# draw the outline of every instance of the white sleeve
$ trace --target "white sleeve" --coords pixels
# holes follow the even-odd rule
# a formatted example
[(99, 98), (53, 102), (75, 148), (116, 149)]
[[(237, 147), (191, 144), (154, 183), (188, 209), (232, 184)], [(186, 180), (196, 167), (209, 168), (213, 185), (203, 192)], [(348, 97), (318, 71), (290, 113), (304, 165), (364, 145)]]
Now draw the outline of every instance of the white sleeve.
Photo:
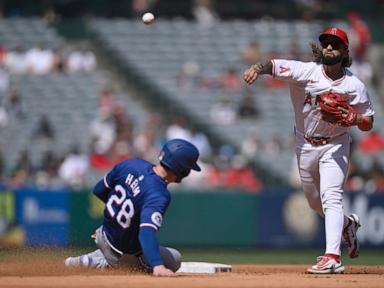
[(276, 79), (292, 81), (293, 82), (300, 82), (309, 80), (312, 73), (314, 66), (315, 68), (315, 63), (311, 62), (305, 63), (305, 62), (290, 60), (276, 59), (271, 60), (273, 66), (272, 70), (272, 74)]
[(363, 84), (358, 87), (357, 91), (357, 95), (350, 104), (354, 107), (357, 112), (363, 115), (367, 116), (371, 116), (375, 114), (369, 95), (367, 87)]

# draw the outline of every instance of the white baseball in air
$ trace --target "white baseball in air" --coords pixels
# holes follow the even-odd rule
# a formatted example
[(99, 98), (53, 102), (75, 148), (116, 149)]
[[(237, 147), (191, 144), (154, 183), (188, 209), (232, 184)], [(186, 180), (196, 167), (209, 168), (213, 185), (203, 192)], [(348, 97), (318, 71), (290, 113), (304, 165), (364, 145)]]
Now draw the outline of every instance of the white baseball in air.
[(153, 14), (149, 12), (148, 12), (144, 14), (143, 13), (142, 19), (143, 23), (147, 25), (149, 25), (153, 23), (155, 19), (155, 18), (154, 14)]

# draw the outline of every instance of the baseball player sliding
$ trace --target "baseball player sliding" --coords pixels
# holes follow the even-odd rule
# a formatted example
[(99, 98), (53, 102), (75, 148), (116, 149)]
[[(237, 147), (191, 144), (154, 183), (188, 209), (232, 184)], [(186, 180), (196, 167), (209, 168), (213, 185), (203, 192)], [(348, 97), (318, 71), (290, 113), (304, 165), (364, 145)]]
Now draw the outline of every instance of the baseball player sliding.
[(308, 269), (309, 273), (323, 274), (334, 273), (343, 273), (344, 267), (341, 261), (340, 239), (344, 239), (348, 249), (348, 254), (352, 259), (359, 256), (359, 245), (356, 233), (360, 225), (358, 216), (354, 214), (345, 217), (343, 210), (343, 192), (349, 163), (351, 138), (348, 133), (350, 126), (356, 126), (364, 132), (372, 129), (374, 111), (371, 104), (366, 86), (346, 68), (352, 64), (348, 49), (349, 43), (347, 34), (339, 28), (330, 28), (319, 35), (320, 47), (315, 44), (311, 44), (314, 56), (314, 62), (304, 63), (305, 62), (276, 59), (253, 65), (244, 72), (244, 79), (246, 83), (253, 84), (260, 74), (268, 74), (280, 79), (288, 81), (290, 85), (290, 93), (295, 115), (296, 153), (302, 185), (309, 205), (313, 209), (325, 219), (326, 248), (325, 254), (317, 258), (317, 263)]
[(167, 209), (170, 202), (170, 194), (166, 187), (170, 183), (180, 183), (184, 177), (188, 176), (191, 170), (201, 171), (197, 163), (199, 155), (198, 149), (192, 144), (182, 139), (174, 139), (165, 143), (160, 153), (160, 164), (154, 165), (142, 159), (129, 159), (118, 164), (98, 182), (94, 188), (93, 193), (105, 204), (103, 225), (98, 228), (93, 236), (98, 249), (90, 253), (76, 257), (70, 257), (65, 260), (65, 266), (84, 266), (100, 268), (119, 266), (123, 254), (133, 255), (137, 257), (137, 265), (150, 271), (156, 276), (174, 276), (181, 264), (181, 254), (176, 250), (171, 248), (159, 246), (155, 232), (161, 227), (163, 216)]

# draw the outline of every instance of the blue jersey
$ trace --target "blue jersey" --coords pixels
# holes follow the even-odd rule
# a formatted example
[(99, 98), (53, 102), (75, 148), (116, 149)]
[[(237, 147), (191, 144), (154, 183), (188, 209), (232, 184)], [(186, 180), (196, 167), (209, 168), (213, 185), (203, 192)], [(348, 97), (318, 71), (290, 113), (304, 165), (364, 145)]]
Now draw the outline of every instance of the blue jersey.
[(166, 182), (154, 172), (152, 164), (142, 159), (129, 159), (118, 164), (108, 173), (104, 177), (95, 187), (93, 193), (105, 203), (103, 229), (106, 234), (109, 244), (117, 253), (122, 254), (122, 253), (135, 254), (141, 251), (140, 243), (138, 238), (140, 227), (151, 227), (157, 231), (161, 226), (163, 217), (170, 202), (170, 194), (167, 188)]

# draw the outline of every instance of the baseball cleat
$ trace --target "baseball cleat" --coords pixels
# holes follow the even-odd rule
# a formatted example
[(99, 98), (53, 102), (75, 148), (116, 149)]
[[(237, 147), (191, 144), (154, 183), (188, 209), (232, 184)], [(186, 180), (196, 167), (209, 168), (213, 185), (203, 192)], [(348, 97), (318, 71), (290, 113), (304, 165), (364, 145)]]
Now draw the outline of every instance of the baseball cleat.
[(335, 257), (324, 255), (325, 256), (321, 256), (317, 257), (317, 263), (307, 270), (308, 273), (315, 274), (339, 274), (344, 273), (344, 267), (340, 259), (335, 259)]
[(69, 267), (73, 267), (82, 266), (81, 264), (80, 257), (69, 257), (67, 258), (66, 258), (64, 262), (65, 266)]
[(343, 230), (342, 236), (347, 246), (349, 258), (355, 258), (359, 256), (360, 249), (360, 245), (358, 240), (357, 237), (357, 231), (361, 226), (359, 218), (356, 214), (350, 214), (352, 215), (348, 216), (349, 222), (345, 228)]
[(109, 267), (109, 265), (105, 259), (106, 258), (100, 257), (91, 257), (87, 255), (82, 255), (84, 256), (73, 257), (69, 257), (65, 259), (64, 263), (66, 267), (93, 267), (99, 269), (103, 269)]
[(85, 255), (84, 256), (72, 257), (70, 257), (66, 258), (64, 264), (68, 267), (77, 267), (79, 266), (88, 267), (92, 266), (92, 258)]

